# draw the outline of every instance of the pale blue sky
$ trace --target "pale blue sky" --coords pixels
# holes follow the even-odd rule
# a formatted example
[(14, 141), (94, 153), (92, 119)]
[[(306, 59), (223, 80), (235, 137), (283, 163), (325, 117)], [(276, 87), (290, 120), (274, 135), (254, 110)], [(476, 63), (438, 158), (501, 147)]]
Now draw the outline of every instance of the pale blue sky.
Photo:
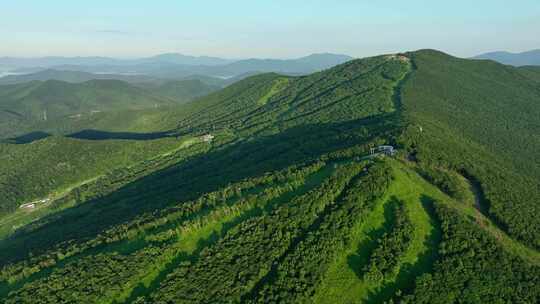
[(256, 57), (296, 57), (318, 52), (344, 53), (357, 57), (424, 48), (436, 48), (458, 56), (469, 56), (488, 51), (498, 50), (521, 51), (540, 48), (540, 0), (454, 0), (450, 1), (428, 0), (379, 1), (365, 0), (267, 0), (190, 1), (156, 0), (72, 0), (7, 0), (0, 4), (0, 56), (34, 56), (63, 55), (132, 57), (152, 55), (167, 52), (177, 52), (193, 55), (207, 55), (233, 58)]

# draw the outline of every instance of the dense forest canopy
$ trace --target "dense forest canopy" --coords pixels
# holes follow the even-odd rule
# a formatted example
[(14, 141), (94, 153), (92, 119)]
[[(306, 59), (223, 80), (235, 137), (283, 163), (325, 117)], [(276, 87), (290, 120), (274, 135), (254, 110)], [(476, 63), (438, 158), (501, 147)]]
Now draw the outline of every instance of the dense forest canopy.
[[(431, 49), (355, 60), (311, 75), (292, 77), (272, 73), (253, 76), (184, 105), (107, 114), (87, 123), (104, 126), (89, 132), (66, 132), (24, 143), (13, 141), (0, 144), (6, 167), (0, 168), (0, 192), (4, 198), (0, 206), (0, 298), (6, 303), (474, 303), (538, 303), (540, 299), (540, 227), (537, 216), (540, 199), (540, 169), (537, 156), (540, 146), (540, 87), (535, 68), (516, 68), (487, 61), (458, 59)], [(398, 150), (393, 156), (369, 153), (373, 147), (390, 144)], [(27, 210), (18, 205), (40, 197), (50, 199)], [(113, 125), (132, 132), (109, 131), (105, 127)]]
[(540, 224), (536, 215), (540, 210), (540, 163), (537, 158), (540, 147), (540, 85), (520, 75), (522, 70), (492, 62), (459, 59), (434, 51), (422, 51), (414, 54), (415, 71), (403, 89), (404, 115), (413, 123), (404, 137), (404, 142), (420, 161), (461, 171), (477, 179), (483, 186), (489, 208), (488, 212), (513, 235), (540, 249)]

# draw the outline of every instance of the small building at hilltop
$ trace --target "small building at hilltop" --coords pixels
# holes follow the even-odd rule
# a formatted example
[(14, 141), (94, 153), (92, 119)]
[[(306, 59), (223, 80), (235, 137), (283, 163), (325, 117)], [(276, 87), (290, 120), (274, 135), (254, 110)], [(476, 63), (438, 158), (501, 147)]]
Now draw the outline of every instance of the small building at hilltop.
[(210, 142), (216, 137), (210, 134), (206, 134), (201, 137), (204, 142)]

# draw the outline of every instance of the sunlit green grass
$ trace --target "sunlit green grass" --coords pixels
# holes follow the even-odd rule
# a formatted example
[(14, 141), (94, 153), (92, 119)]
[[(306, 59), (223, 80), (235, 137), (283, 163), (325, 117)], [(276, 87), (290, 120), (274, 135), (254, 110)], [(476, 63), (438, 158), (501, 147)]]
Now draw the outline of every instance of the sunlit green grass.
[[(447, 199), (447, 196), (429, 184), (422, 182), (420, 177), (411, 171), (406, 170), (393, 161), (395, 178), (384, 198), (368, 216), (365, 220), (358, 223), (353, 232), (351, 246), (344, 251), (333, 263), (315, 297), (315, 303), (376, 303), (391, 297), (397, 289), (401, 289), (411, 283), (418, 274), (429, 270), (435, 257), (437, 243), (440, 237), (440, 232), (428, 213), (430, 199)], [(377, 239), (386, 231), (386, 226), (392, 215), (385, 212), (385, 207), (392, 198), (396, 198), (405, 203), (415, 229), (411, 244), (405, 254), (400, 259), (398, 269), (387, 279), (379, 285), (363, 280), (362, 268), (367, 262), (371, 251), (375, 248)]]
[(143, 296), (158, 287), (161, 281), (171, 269), (178, 263), (192, 259), (201, 249), (217, 240), (221, 236), (229, 229), (241, 222), (254, 216), (258, 216), (263, 214), (269, 205), (274, 205), (284, 203), (297, 196), (305, 194), (306, 192), (322, 183), (334, 170), (334, 165), (327, 165), (318, 171), (307, 177), (303, 184), (293, 190), (285, 192), (276, 198), (266, 202), (261, 206), (247, 205), (238, 209), (234, 209), (230, 212), (225, 211), (226, 207), (213, 211), (200, 220), (201, 225), (192, 225), (188, 224), (189, 229), (174, 229), (177, 236), (176, 241), (173, 246), (168, 247), (166, 251), (148, 268), (142, 269), (139, 276), (133, 277), (131, 281), (126, 283), (122, 293), (115, 295), (104, 295), (102, 303), (123, 303), (127, 300), (132, 300), (139, 296)]
[(266, 104), (272, 96), (284, 89), (288, 84), (289, 83), (289, 79), (284, 77), (282, 78), (275, 79), (272, 86), (268, 92), (268, 93), (261, 97), (257, 102), (257, 104), (262, 105)]
[[(324, 280), (314, 299), (314, 303), (380, 303), (391, 298), (397, 291), (413, 287), (415, 278), (422, 273), (429, 272), (437, 256), (438, 244), (441, 237), (441, 232), (437, 222), (430, 213), (431, 203), (435, 201), (446, 204), (460, 211), (463, 215), (475, 218), (483, 229), (491, 234), (501, 242), (506, 250), (535, 263), (540, 263), (540, 254), (509, 237), (475, 209), (470, 200), (472, 196), (467, 194), (468, 202), (458, 202), (451, 198), (429, 183), (408, 166), (396, 161), (391, 161), (394, 168), (395, 179), (392, 183), (385, 197), (366, 218), (358, 223), (353, 232), (351, 245), (339, 255), (329, 268)], [(385, 227), (391, 215), (385, 213), (385, 207), (393, 196), (407, 205), (410, 218), (415, 228), (412, 243), (406, 252), (400, 259), (400, 263), (394, 274), (379, 285), (363, 280), (361, 271), (363, 266), (368, 262), (369, 255), (376, 245), (376, 239), (386, 231)]]

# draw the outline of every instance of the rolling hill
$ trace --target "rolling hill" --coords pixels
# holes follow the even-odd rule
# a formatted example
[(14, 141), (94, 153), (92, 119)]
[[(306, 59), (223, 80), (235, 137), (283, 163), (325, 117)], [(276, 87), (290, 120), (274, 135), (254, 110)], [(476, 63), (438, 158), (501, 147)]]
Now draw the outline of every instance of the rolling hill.
[(209, 85), (198, 79), (188, 79), (186, 80), (168, 81), (157, 84), (151, 83), (147, 85), (142, 84), (138, 86), (146, 88), (151, 92), (159, 96), (164, 96), (175, 100), (179, 103), (190, 101), (198, 97), (204, 96), (220, 89), (221, 87), (214, 85)]
[(509, 65), (518, 66), (525, 66), (532, 65), (536, 66), (540, 65), (540, 50), (533, 50), (529, 51), (520, 53), (500, 52), (494, 52), (482, 54), (474, 57), (476, 59), (487, 59), (496, 61), (500, 63)]
[[(0, 194), (14, 199), (3, 203), (4, 215), (0, 217), (0, 297), (7, 303), (356, 303), (478, 303), (507, 302), (537, 303), (540, 298), (540, 235), (538, 213), (540, 169), (535, 155), (539, 148), (540, 86), (532, 71), (487, 61), (458, 59), (432, 49), (354, 60), (317, 73), (296, 77), (270, 73), (253, 76), (169, 111), (154, 110), (155, 117), (145, 127), (148, 133), (168, 132), (162, 138), (92, 139), (50, 137), (24, 145), (3, 144), (10, 168), (0, 169)], [(32, 170), (33, 164), (43, 167), (55, 185), (48, 185), (42, 174), (34, 173), (29, 181), (17, 180)], [(390, 144), (398, 149), (393, 157), (370, 153), (372, 148)], [(50, 199), (27, 209), (18, 207), (21, 203), (40, 198)], [(84, 159), (77, 157), (82, 147), (90, 147)], [(56, 148), (79, 146), (60, 155)], [(77, 178), (77, 170), (67, 168), (86, 167)], [(47, 187), (64, 191), (47, 193)]]
[(34, 73), (18, 75), (13, 75), (2, 77), (0, 79), (0, 85), (8, 85), (24, 83), (34, 81), (40, 81), (55, 80), (73, 83), (80, 83), (95, 80), (119, 80), (130, 83), (137, 83), (158, 82), (159, 80), (154, 78), (142, 75), (97, 74), (77, 71), (66, 71), (51, 69), (46, 69)]
[[(0, 138), (24, 134), (25, 132), (40, 131), (55, 133), (65, 133), (58, 130), (65, 129), (67, 124), (74, 127), (66, 129), (74, 130), (76, 125), (89, 127), (93, 125), (85, 122), (93, 122), (97, 119), (103, 120), (103, 115), (120, 117), (110, 112), (142, 110), (152, 108), (169, 107), (184, 103), (219, 89), (217, 86), (208, 85), (197, 79), (192, 80), (168, 81), (135, 86), (119, 80), (91, 80), (80, 83), (70, 83), (56, 80), (38, 81), (12, 85), (0, 86)], [(115, 124), (123, 122), (124, 128), (128, 122), (121, 118), (119, 122), (110, 121)], [(96, 125), (103, 127), (103, 123)], [(114, 130), (107, 127), (105, 130)]]
[(249, 73), (241, 74), (235, 77), (225, 79), (216, 77), (200, 75), (192, 75), (180, 77), (176, 79), (163, 79), (142, 75), (108, 74), (100, 74), (77, 71), (69, 71), (50, 69), (40, 70), (35, 73), (5, 76), (0, 78), (0, 85), (9, 85), (25, 83), (33, 81), (38, 81), (57, 80), (72, 83), (80, 83), (95, 80), (120, 80), (138, 86), (161, 85), (171, 81), (179, 81), (198, 80), (210, 86), (219, 87), (224, 87), (237, 81), (257, 73)]
[(92, 111), (106, 111), (122, 109), (134, 109), (154, 106), (156, 104), (161, 105), (172, 104), (174, 101), (149, 94), (143, 90), (132, 86), (124, 82), (112, 80), (94, 80), (79, 84), (73, 84), (60, 81), (49, 80), (42, 82), (34, 82), (18, 85), (1, 87), (0, 94), (2, 98), (1, 106), (3, 110), (10, 110), (28, 118), (45, 120)]

